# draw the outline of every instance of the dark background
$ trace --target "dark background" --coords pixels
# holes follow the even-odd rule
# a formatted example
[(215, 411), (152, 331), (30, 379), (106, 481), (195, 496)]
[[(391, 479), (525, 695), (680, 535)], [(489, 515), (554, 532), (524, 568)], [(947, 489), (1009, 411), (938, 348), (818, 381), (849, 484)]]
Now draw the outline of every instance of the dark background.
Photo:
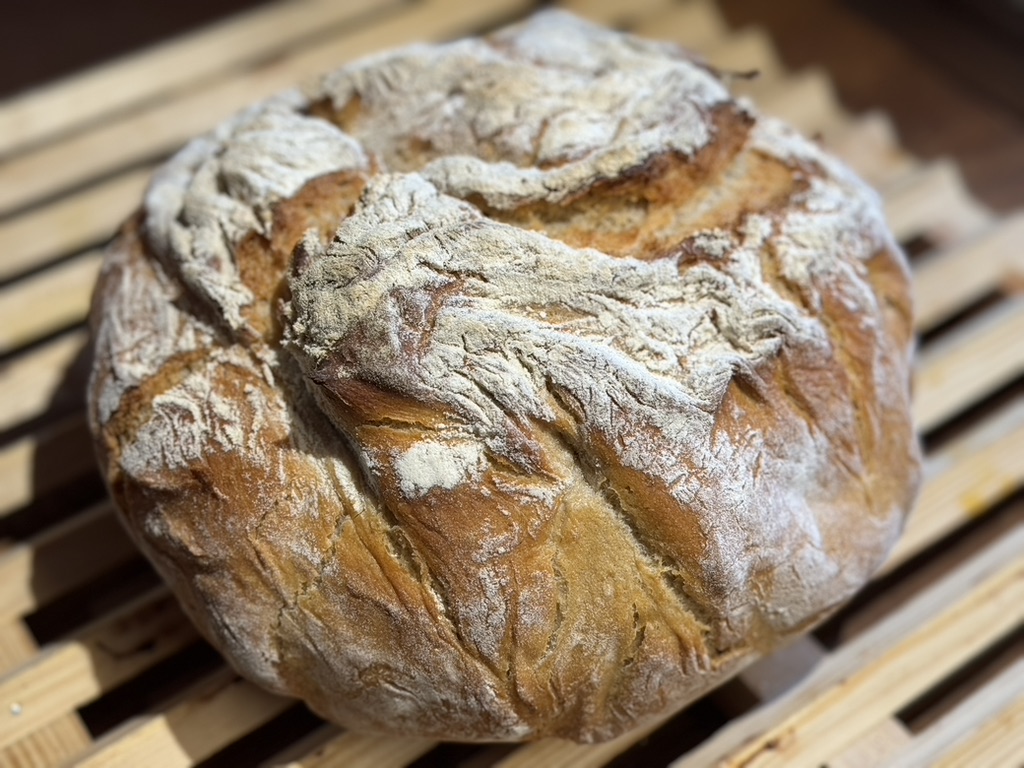
[[(1000, 212), (1024, 207), (1024, 0), (718, 0), (727, 19), (734, 27), (757, 23), (769, 30), (789, 68), (823, 65), (834, 78), (841, 101), (853, 112), (879, 107), (891, 114), (906, 148), (924, 158), (951, 156), (958, 161), (974, 195)], [(179, 0), (147, 3), (136, 0), (6, 0), (0, 25), (0, 98), (260, 4), (251, 0)]]

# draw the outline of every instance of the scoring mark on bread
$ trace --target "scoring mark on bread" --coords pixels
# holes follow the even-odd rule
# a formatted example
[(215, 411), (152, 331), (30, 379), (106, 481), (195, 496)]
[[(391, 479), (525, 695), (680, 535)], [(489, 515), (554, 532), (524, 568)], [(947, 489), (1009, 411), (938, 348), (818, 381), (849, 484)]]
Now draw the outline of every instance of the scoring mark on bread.
[[(335, 662), (315, 644), (319, 611), (337, 611), (354, 677), (396, 695), (376, 716), (386, 728), (402, 722), (422, 680), (449, 692), (443, 708), (464, 706), (463, 680), (476, 679), (476, 721), (456, 726), (475, 739), (482, 720), (508, 737), (557, 731), (579, 738), (598, 738), (664, 703), (660, 681), (677, 693), (732, 663), (750, 644), (790, 629), (789, 611), (818, 611), (865, 574), (882, 544), (852, 566), (841, 555), (861, 529), (834, 516), (836, 477), (859, 472), (857, 450), (880, 448), (873, 405), (831, 406), (826, 383), (864, 400), (900, 401), (909, 309), (899, 292), (907, 286), (871, 194), (808, 143), (730, 100), (721, 84), (675, 49), (596, 29), (561, 14), (550, 14), (483, 40), (412, 49), (357, 64), (329, 77), (307, 98), (292, 92), (247, 112), (189, 147), (158, 175), (147, 197), (145, 244), (127, 230), (118, 264), (135, 270), (142, 292), (113, 268), (102, 289), (110, 303), (148, 307), (168, 298), (157, 319), (116, 314), (107, 323), (94, 413), (110, 444), (133, 444), (148, 425), (164, 432), (149, 446), (178, 452), (166, 466), (216, 510), (242, 477), (259, 477), (255, 494), (285, 498), (280, 507), (245, 498), (218, 525), (248, 525), (260, 577), (277, 590), (274, 650), (262, 649), (261, 676), (272, 657), (295, 653), (277, 671), (308, 691), (302, 658), (329, 672)], [(162, 468), (126, 459), (116, 448), (110, 464), (133, 477), (152, 538), (178, 538), (199, 553), (208, 522), (196, 511), (161, 507)], [(401, 631), (421, 669), (383, 662), (348, 618), (371, 609)], [(211, 441), (200, 459), (157, 414), (171, 392)], [(296, 579), (280, 581), (271, 548), (294, 547)], [(237, 413), (274, 422), (220, 434)], [(434, 670), (432, 642), (457, 648), (445, 670)], [(185, 384), (201, 373), (233, 406), (213, 403), (207, 388)], [(436, 728), (437, 713), (421, 700), (418, 727)], [(152, 340), (165, 331), (187, 347), (173, 352)], [(891, 345), (872, 322), (900, 327)], [(240, 647), (251, 627), (222, 630)], [(249, 377), (255, 396), (224, 380)], [(846, 381), (852, 370), (868, 369), (865, 384)], [(270, 436), (265, 451), (245, 441)]]

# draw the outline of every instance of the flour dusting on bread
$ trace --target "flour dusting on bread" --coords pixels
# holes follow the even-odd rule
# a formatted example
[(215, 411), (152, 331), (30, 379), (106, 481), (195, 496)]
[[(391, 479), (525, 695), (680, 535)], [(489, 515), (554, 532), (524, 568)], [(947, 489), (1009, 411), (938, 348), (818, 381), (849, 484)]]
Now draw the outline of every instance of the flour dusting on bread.
[(550, 736), (601, 741), (678, 709), (784, 639), (822, 620), (871, 576), (893, 543), (916, 490), (920, 466), (909, 413), (910, 298), (907, 266), (886, 228), (878, 197), (818, 146), (731, 96), (715, 74), (670, 45), (647, 42), (550, 10), (483, 38), (380, 54), (343, 68), (306, 93), (291, 91), (251, 108), (185, 148), (155, 175), (141, 211), (110, 250), (93, 307), (98, 356), (90, 390), (90, 419), (111, 491), (133, 534), (206, 636), (246, 675), (346, 726), (443, 739), (512, 740)]

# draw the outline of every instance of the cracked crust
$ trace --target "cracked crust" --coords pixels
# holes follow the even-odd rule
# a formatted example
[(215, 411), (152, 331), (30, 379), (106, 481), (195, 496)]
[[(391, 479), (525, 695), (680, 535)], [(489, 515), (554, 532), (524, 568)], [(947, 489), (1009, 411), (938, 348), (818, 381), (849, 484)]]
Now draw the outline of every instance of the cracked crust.
[(916, 489), (919, 464), (907, 406), (911, 318), (906, 267), (884, 226), (877, 198), (842, 166), (785, 127), (733, 102), (717, 78), (679, 52), (549, 12), (487, 38), (384, 54), (333, 73), (311, 94), (288, 93), (250, 109), (183, 150), (154, 179), (141, 214), (129, 221), (108, 254), (93, 307), (97, 362), (90, 388), (90, 418), (110, 489), (133, 534), (208, 638), (246, 675), (348, 727), (463, 740), (514, 740), (551, 736), (598, 741), (676, 710), (782, 640), (818, 622), (864, 583), (891, 547)]

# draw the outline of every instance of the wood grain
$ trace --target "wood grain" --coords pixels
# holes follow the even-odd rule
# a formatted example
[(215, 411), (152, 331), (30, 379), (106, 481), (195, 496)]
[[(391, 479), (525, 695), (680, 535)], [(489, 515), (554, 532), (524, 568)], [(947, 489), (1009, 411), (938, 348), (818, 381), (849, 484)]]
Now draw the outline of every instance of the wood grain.
[(272, 4), (233, 16), (194, 32), (104, 64), (49, 85), (41, 87), (0, 103), (0, 156), (29, 145), (34, 145), (118, 111), (132, 108), (218, 74), (252, 64), (322, 35), (333, 27), (350, 24), (369, 11), (397, 4), (397, 0), (347, 0), (343, 4), (331, 0), (293, 0), (289, 2)]
[[(863, 764), (1010, 765), (1024, 750), (1020, 664), (1011, 664), (919, 733), (909, 730), (895, 714), (953, 674), (967, 674), (976, 659), (1024, 623), (1024, 532), (1017, 519), (991, 511), (1024, 486), (1024, 398), (997, 392), (1024, 375), (1024, 218), (996, 215), (974, 196), (975, 171), (961, 175), (960, 143), (934, 141), (928, 154), (954, 155), (925, 161), (905, 147), (907, 116), (919, 125), (935, 125), (934, 110), (922, 109), (934, 83), (899, 109), (855, 114), (906, 86), (882, 85), (886, 63), (909, 61), (891, 39), (864, 58), (871, 25), (828, 0), (785, 0), (769, 5), (745, 0), (566, 0), (580, 14), (689, 46), (723, 69), (761, 69), (761, 78), (735, 83), (766, 112), (786, 117), (839, 153), (882, 192), (893, 227), (902, 239), (923, 238), (931, 249), (913, 263), (918, 330), (928, 332), (916, 369), (916, 417), (925, 429), (957, 420), (957, 434), (943, 437), (926, 456), (924, 486), (905, 532), (875, 586), (880, 620), (827, 648), (811, 635), (746, 669), (739, 684), (756, 703), (691, 751), (670, 754), (676, 766), (829, 764), (833, 768), (858, 768)], [(454, 36), (526, 13), (535, 5), (527, 0), (493, 0), (471, 5), (449, 0), (413, 0), (361, 17), (368, 0), (343, 8), (324, 0), (289, 0), (252, 12), (252, 28), (227, 22), (33, 93), (20, 103), (40, 120), (39, 130), (0, 136), (16, 152), (0, 168), (0, 208), (17, 213), (0, 222), (0, 431), (0, 523), (95, 472), (79, 401), (67, 401), (68, 369), (84, 347), (83, 318), (102, 243), (138, 201), (152, 161), (242, 102), (356, 56), (416, 38)], [(221, 669), (149, 713), (137, 713), (94, 743), (74, 711), (194, 643), (198, 637), (163, 587), (101, 616), (94, 624), (39, 649), (21, 619), (137, 556), (106, 503), (94, 507), (71, 498), (79, 512), (20, 541), (0, 542), (0, 764), (43, 767), (70, 759), (84, 765), (194, 765), (271, 722), (290, 705)], [(264, 764), (308, 768), (409, 765), (435, 748), (430, 740), (386, 738), (323, 727)], [(634, 759), (656, 724), (606, 745), (587, 746), (548, 741), (509, 750), (477, 750), (466, 765), (595, 766)], [(986, 525), (989, 518), (1005, 528), (912, 597), (888, 603), (890, 592), (918, 576), (921, 552), (943, 550), (966, 525)], [(807, 23), (852, 18), (845, 36), (807, 35)], [(123, 83), (126, 88), (61, 116), (53, 107)], [(269, 19), (290, 19), (277, 61), (256, 61), (275, 43)], [(962, 113), (942, 122), (962, 126), (978, 110), (961, 97)], [(819, 65), (854, 60), (862, 71), (846, 74)], [(332, 22), (351, 10), (360, 20), (347, 29)], [(218, 52), (216, 41), (237, 40), (239, 50)], [(18, 111), (0, 103), (0, 127)], [(979, 137), (997, 125), (990, 116), (977, 124)], [(181, 72), (160, 72), (159, 62), (181, 62)], [(795, 27), (780, 34), (780, 18)], [(982, 298), (989, 303), (960, 316)]]
[(0, 708), (0, 751), (33, 733), (36, 729), (56, 720), (195, 641), (198, 635), (163, 586), (156, 588), (70, 638), (45, 648), (31, 660), (0, 678), (0, 702), (17, 703), (17, 707)]
[(836, 651), (789, 695), (773, 701), (748, 716), (738, 719), (688, 755), (675, 762), (671, 768), (722, 767), (767, 768), (771, 766), (818, 765), (881, 722), (970, 657), (1024, 622), (1024, 558), (1019, 557), (1024, 545), (1024, 527), (1020, 527), (933, 586), (895, 614)]
[(148, 768), (184, 768), (195, 764), (271, 719), (293, 703), (288, 699), (272, 695), (239, 678), (230, 670), (222, 669), (194, 686), (180, 701), (162, 712), (137, 718), (98, 742), (94, 748), (72, 764), (84, 768), (134, 768), (144, 765)]

